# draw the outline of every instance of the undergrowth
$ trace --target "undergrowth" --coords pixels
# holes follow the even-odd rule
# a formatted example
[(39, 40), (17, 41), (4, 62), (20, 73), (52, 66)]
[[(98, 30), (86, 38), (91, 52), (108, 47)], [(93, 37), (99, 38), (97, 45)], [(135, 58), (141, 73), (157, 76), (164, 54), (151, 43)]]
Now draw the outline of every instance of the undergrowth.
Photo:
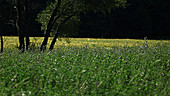
[(170, 66), (169, 64), (170, 60), (169, 55), (170, 57), (169, 47), (170, 49), (170, 43), (163, 44), (161, 43), (151, 47), (145, 43), (140, 46), (126, 46), (122, 47), (114, 46), (108, 49), (101, 47), (93, 48), (86, 46), (85, 47), (61, 46), (56, 48), (52, 51), (40, 52), (38, 50), (26, 52), (22, 54), (20, 52), (13, 50), (5, 50), (3, 54), (0, 54), (0, 95), (3, 96), (26, 96), (31, 96), (35, 95), (42, 96), (75, 96), (79, 95), (86, 96), (92, 95), (99, 96), (158, 96), (168, 96), (169, 89), (169, 85)]

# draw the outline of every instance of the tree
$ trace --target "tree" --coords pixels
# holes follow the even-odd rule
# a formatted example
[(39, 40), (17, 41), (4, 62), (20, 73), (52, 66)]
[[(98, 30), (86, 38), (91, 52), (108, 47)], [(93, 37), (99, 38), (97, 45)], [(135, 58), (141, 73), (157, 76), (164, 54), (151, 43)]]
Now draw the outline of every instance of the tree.
[[(3, 52), (3, 36), (2, 31), (4, 31), (4, 28), (2, 27), (6, 27), (3, 25), (7, 25), (9, 18), (10, 20), (9, 15), (10, 15), (8, 11), (10, 11), (11, 7), (10, 9), (10, 5), (9, 7), (7, 3), (5, 0), (0, 0), (0, 7), (1, 5), (0, 12), (0, 36), (1, 46), (0, 44), (1, 47), (0, 52)], [(4, 10), (5, 10), (5, 11), (4, 12)]]
[(15, 28), (18, 33), (19, 37), (19, 45), (20, 43), (19, 49), (23, 51), (24, 51), (25, 47), (24, 38), (24, 33), (23, 35), (24, 31), (24, 25), (23, 27), (24, 23), (23, 21), (24, 17), (23, 19), (24, 15), (23, 17), (25, 9), (24, 8), (25, 5), (24, 5), (26, 1), (27, 0), (18, 1), (20, 0), (3, 0), (9, 3), (7, 4), (10, 5), (11, 9), (12, 12), (7, 12), (10, 13), (13, 15), (11, 19), (13, 20), (9, 20), (10, 22)]
[(0, 35), (1, 41), (1, 54), (3, 51), (3, 39), (2, 35)]
[[(110, 10), (114, 7), (124, 6), (126, 2), (126, 0), (56, 0), (56, 2), (48, 6), (48, 7), (51, 6), (53, 7), (49, 7), (52, 9), (52, 13), (48, 12), (50, 13), (50, 16), (48, 15), (50, 17), (48, 23), (45, 25), (47, 26), (45, 32), (46, 32), (45, 35), (43, 42), (42, 42), (40, 50), (42, 51), (46, 50), (47, 42), (48, 42), (48, 38), (54, 27), (55, 24), (57, 31), (50, 46), (50, 50), (52, 50), (56, 40), (55, 40), (57, 37), (59, 33), (60, 27), (64, 24), (69, 20), (75, 17), (78, 17), (80, 13), (85, 12), (88, 10), (91, 10), (96, 12), (99, 11), (105, 12)], [(40, 16), (42, 16), (41, 14)]]
[[(2, 0), (2, 2), (4, 2), (8, 3), (7, 6), (8, 4), (11, 8), (11, 11), (7, 13), (11, 13), (12, 15), (9, 21), (10, 21), (10, 23), (14, 26), (18, 33), (19, 39), (19, 49), (22, 50), (23, 53), (25, 49), (25, 46), (24, 37), (26, 37), (26, 47), (27, 51), (30, 43), (29, 42), (29, 37), (31, 32), (29, 32), (29, 29), (31, 29), (29, 25), (34, 23), (37, 16), (37, 14), (46, 7), (47, 4), (45, 3), (49, 2), (53, 2), (55, 0)], [(32, 22), (32, 18), (34, 19)], [(4, 11), (3, 9), (2, 11)]]
[[(24, 4), (28, 1), (30, 0), (21, 0), (23, 1), (15, 0), (3, 0), (0, 2), (4, 4), (5, 3), (6, 8), (10, 10), (6, 11), (8, 15), (9, 18), (6, 18), (6, 16), (3, 14), (1, 15), (4, 15), (1, 19), (4, 19), (4, 24), (3, 24), (5, 27), (11, 25), (13, 26), (18, 33), (19, 39), (19, 49), (23, 51), (23, 53), (25, 49), (24, 36), (24, 21), (23, 23), (24, 19), (24, 14), (25, 8), (27, 8)], [(0, 13), (2, 13), (6, 12), (4, 11), (5, 7), (2, 7), (2, 9)], [(4, 29), (3, 31), (5, 31)]]

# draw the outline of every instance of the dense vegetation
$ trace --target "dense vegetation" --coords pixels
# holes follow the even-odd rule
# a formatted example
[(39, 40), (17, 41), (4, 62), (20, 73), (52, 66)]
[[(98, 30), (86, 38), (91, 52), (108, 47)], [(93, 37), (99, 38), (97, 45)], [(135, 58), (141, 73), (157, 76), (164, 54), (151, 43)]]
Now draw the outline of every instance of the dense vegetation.
[(128, 46), (121, 47), (116, 45), (109, 48), (101, 47), (93, 47), (89, 45), (90, 43), (83, 47), (69, 46), (60, 45), (52, 51), (40, 52), (38, 50), (28, 51), (21, 54), (21, 53), (13, 49), (5, 50), (3, 54), (0, 54), (0, 95), (6, 96), (9, 95), (25, 95), (29, 96), (36, 95), (57, 95), (61, 96), (70, 95), (103, 95), (107, 96), (112, 95), (133, 95), (137, 96), (150, 95), (157, 95), (166, 96), (168, 95), (169, 81), (170, 81), (169, 76), (170, 65), (169, 58), (170, 53), (169, 49), (170, 47), (170, 43), (168, 42), (157, 43), (151, 46), (146, 40), (144, 43), (139, 45)]
[[(146, 36), (149, 38), (158, 39), (162, 38), (167, 39), (169, 39), (170, 37), (169, 33), (170, 29), (170, 16), (169, 12), (170, 8), (170, 0), (127, 0), (127, 4), (126, 8), (122, 7), (117, 8), (113, 8), (110, 13), (106, 14), (104, 14), (100, 12), (95, 13), (93, 12), (88, 12), (85, 14), (81, 14), (80, 19), (81, 20), (80, 29), (81, 29), (78, 35), (84, 37), (92, 37), (99, 38), (103, 37), (108, 38), (142, 38)], [(74, 33), (73, 36), (75, 35)]]
[[(52, 31), (51, 35), (55, 35), (57, 25), (61, 23), (63, 19), (70, 15), (74, 13), (74, 16), (70, 18), (69, 22), (67, 22), (61, 26), (61, 31), (59, 35), (61, 36), (80, 37), (89, 37), (102, 38), (100, 37), (109, 38), (142, 38), (146, 36), (150, 38), (157, 39), (163, 38), (164, 39), (169, 39), (170, 22), (169, 17), (170, 19), (169, 9), (170, 11), (170, 1), (168, 0), (111, 0), (104, 0), (110, 2), (114, 1), (115, 3), (109, 5), (113, 6), (109, 12), (104, 13), (101, 11), (94, 12), (94, 10), (86, 10), (87, 6), (91, 6), (99, 8), (101, 4), (94, 3), (102, 0), (74, 0), (77, 2), (71, 5), (65, 4), (73, 0), (62, 0), (62, 2), (59, 10), (60, 12), (56, 15), (64, 15), (59, 18), (55, 24), (55, 26)], [(29, 2), (29, 7), (33, 7), (29, 9), (26, 13), (24, 24), (28, 23), (27, 26), (28, 26), (26, 34), (33, 36), (43, 36), (49, 20), (52, 13), (57, 3), (45, 3), (52, 1), (59, 1), (57, 0), (45, 0), (40, 2), (39, 0), (22, 0)], [(0, 11), (0, 20), (1, 24), (0, 29), (1, 30), (0, 34), (7, 35), (19, 35), (14, 28), (8, 20), (14, 20), (14, 14), (11, 14), (11, 10), (13, 7), (6, 2), (11, 0), (1, 0), (0, 3), (1, 8)], [(80, 8), (82, 2), (79, 1), (84, 1), (83, 7)], [(127, 3), (121, 6), (121, 2)], [(69, 10), (69, 7), (73, 9), (75, 10)], [(86, 5), (88, 1), (90, 5)], [(41, 24), (37, 23), (38, 20)], [(43, 31), (40, 30), (41, 27)]]
[[(63, 96), (92, 95), (116, 96), (120, 95), (131, 96), (151, 96), (168, 96), (169, 92), (170, 58), (170, 44), (169, 40), (164, 41), (160, 40), (147, 40), (147, 36), (150, 39), (169, 39), (170, 21), (170, 16), (169, 12), (170, 8), (170, 0), (0, 0), (0, 46), (1, 50), (0, 55), (0, 96), (21, 96), (32, 96), (36, 95), (41, 96)], [(118, 39), (100, 39), (84, 38), (85, 37), (106, 38), (144, 38), (144, 40)], [(82, 38), (59, 38), (63, 36), (78, 37), (83, 37)], [(14, 37), (11, 36), (18, 36), (19, 38)], [(44, 39), (40, 38), (44, 35)], [(58, 40), (57, 44), (54, 43)], [(11, 37), (5, 37), (10, 35)]]
[[(41, 36), (40, 27), (41, 27), (44, 32), (44, 39), (41, 45), (40, 50), (42, 51), (46, 50), (46, 47), (48, 42), (48, 38), (52, 35), (52, 31), (55, 35), (49, 49), (52, 50), (54, 47), (56, 40), (57, 39), (60, 32), (62, 26), (67, 23), (70, 19), (78, 18), (80, 13), (83, 13), (89, 10), (94, 12), (101, 11), (102, 13), (110, 11), (112, 8), (117, 7), (114, 5), (125, 5), (126, 1), (127, 0), (92, 0), (94, 1), (88, 0), (43, 0), (45, 1), (39, 0), (21, 0), (23, 1), (17, 0), (2, 0), (1, 2), (0, 0), (0, 5), (2, 5), (2, 7), (0, 11), (0, 24), (1, 22), (0, 31), (0, 36), (12, 35), (14, 35), (10, 32), (18, 34), (19, 40), (19, 49), (23, 51), (28, 50), (28, 47), (30, 43), (29, 41), (29, 37), (33, 35), (34, 36)], [(37, 21), (41, 23), (43, 25), (42, 26), (37, 23)], [(32, 29), (34, 30), (30, 30), (30, 26)], [(9, 11), (4, 11), (4, 10), (8, 10)], [(8, 30), (12, 30), (11, 32)], [(26, 36), (26, 40), (24, 39)], [(6, 28), (9, 27), (11, 28)]]

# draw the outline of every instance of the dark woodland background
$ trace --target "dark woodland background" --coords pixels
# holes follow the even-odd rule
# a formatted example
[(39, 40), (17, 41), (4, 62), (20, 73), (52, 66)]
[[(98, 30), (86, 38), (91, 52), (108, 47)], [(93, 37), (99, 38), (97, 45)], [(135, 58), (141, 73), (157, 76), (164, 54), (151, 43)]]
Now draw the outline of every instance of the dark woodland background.
[[(68, 37), (87, 38), (136, 38), (141, 39), (145, 37), (147, 37), (150, 39), (170, 39), (170, 0), (127, 0), (127, 7), (125, 8), (116, 8), (112, 9), (110, 13), (105, 12), (107, 13), (89, 11), (81, 14), (80, 15), (79, 17), (80, 21), (78, 24), (73, 22), (62, 27), (61, 31), (65, 34), (61, 34), (61, 36), (64, 35)], [(5, 19), (1, 18), (0, 21), (0, 34), (4, 36), (17, 36), (18, 34), (15, 30), (15, 28), (9, 23), (11, 22), (5, 23), (4, 22), (13, 18), (11, 11), (7, 3), (1, 3), (0, 6), (6, 7), (6, 10), (4, 10), (0, 9), (0, 17), (5, 17)], [(44, 33), (41, 29), (41, 24), (34, 20), (37, 18), (37, 14), (41, 9), (35, 9), (27, 13), (28, 18), (23, 22), (27, 22), (27, 23), (29, 27), (27, 30), (29, 31), (24, 33), (29, 33), (29, 35), (34, 37), (37, 36), (42, 36), (45, 34)]]

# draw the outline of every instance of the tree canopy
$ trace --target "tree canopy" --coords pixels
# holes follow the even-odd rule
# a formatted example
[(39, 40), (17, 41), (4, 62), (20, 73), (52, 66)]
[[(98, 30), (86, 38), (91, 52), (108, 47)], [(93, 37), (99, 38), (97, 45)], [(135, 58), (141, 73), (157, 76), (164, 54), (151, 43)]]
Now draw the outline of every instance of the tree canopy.
[[(122, 5), (122, 6), (125, 5), (126, 1), (127, 0), (56, 0), (56, 2), (54, 3), (50, 3), (46, 10), (42, 12), (43, 13), (39, 15), (40, 19), (39, 20), (44, 26), (46, 30), (45, 33), (45, 37), (43, 42), (41, 46), (41, 50), (47, 49), (46, 48), (47, 43), (48, 41), (48, 37), (49, 37), (54, 25), (57, 26), (57, 30), (56, 35), (58, 34), (60, 27), (64, 24), (69, 20), (73, 18), (74, 18), (78, 17), (80, 13), (85, 12), (88, 10), (95, 11), (95, 12), (98, 11), (104, 12), (108, 11), (114, 7)], [(55, 40), (57, 37), (58, 36), (54, 36), (56, 37), (52, 40), (55, 42)], [(51, 46), (55, 45), (54, 44), (52, 41)], [(47, 20), (48, 22), (49, 23), (45, 23), (47, 22), (42, 20)], [(51, 49), (53, 49), (52, 47)], [(45, 18), (47, 19), (44, 19)]]

